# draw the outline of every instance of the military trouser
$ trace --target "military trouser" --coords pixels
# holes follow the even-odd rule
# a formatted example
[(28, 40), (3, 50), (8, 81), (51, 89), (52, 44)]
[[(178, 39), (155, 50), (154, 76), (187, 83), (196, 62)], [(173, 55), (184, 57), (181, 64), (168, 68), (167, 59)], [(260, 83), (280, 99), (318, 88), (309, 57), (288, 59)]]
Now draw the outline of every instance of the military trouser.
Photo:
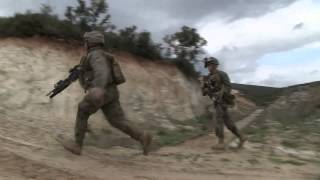
[(82, 101), (78, 104), (78, 110), (76, 119), (75, 132), (75, 137), (76, 143), (82, 147), (85, 136), (87, 130), (88, 122), (89, 117), (100, 109), (101, 109), (111, 125), (116, 128), (128, 135), (135, 140), (140, 141), (143, 134), (143, 132), (139, 131), (135, 126), (128, 121), (122, 108), (120, 104), (118, 92), (116, 88), (112, 88), (107, 90), (105, 96), (98, 98), (91, 94), (87, 94)]
[(242, 137), (238, 129), (233, 121), (230, 117), (228, 110), (228, 106), (224, 103), (217, 103), (215, 104), (216, 114), (216, 123), (215, 128), (216, 136), (218, 137), (220, 142), (223, 142), (224, 138), (224, 125), (235, 135), (239, 138), (241, 138)]

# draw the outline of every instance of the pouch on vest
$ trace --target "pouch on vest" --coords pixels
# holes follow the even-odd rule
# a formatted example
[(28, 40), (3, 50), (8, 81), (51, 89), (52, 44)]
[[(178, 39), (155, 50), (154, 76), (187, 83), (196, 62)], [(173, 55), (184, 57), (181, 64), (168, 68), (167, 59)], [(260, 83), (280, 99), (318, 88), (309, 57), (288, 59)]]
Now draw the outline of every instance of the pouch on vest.
[(235, 96), (232, 94), (228, 93), (224, 93), (223, 98), (223, 99), (226, 103), (227, 104), (233, 106), (235, 105)]
[[(235, 105), (235, 96), (229, 92), (224, 92), (222, 98), (224, 102), (228, 105), (233, 106)], [(220, 73), (216, 73), (218, 74), (218, 77), (221, 83), (221, 75)], [(224, 88), (224, 85), (223, 86)]]
[(122, 71), (118, 62), (113, 58), (112, 62), (112, 66), (114, 79), (114, 83), (117, 85), (119, 85), (125, 83), (126, 81), (125, 77)]
[(119, 85), (125, 83), (126, 81), (126, 79), (123, 73), (119, 64), (114, 57), (106, 53), (107, 59), (110, 59), (111, 60), (112, 70), (113, 77), (113, 81), (115, 85)]

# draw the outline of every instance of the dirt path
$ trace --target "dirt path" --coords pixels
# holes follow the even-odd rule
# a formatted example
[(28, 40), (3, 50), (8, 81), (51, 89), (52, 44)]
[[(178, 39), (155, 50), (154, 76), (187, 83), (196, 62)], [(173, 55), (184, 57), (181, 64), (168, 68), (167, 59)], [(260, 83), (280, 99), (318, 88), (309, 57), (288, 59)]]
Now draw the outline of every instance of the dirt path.
[[(28, 126), (19, 123), (13, 124), (4, 122), (0, 133), (0, 179), (8, 180), (9, 179), (37, 179), (41, 180), (46, 179), (50, 180), (65, 179), (104, 179), (119, 179), (156, 180), (160, 179), (177, 180), (188, 180), (201, 179), (205, 180), (220, 179), (266, 180), (273, 179), (316, 179), (317, 168), (311, 165), (302, 166), (278, 165), (274, 164), (268, 160), (268, 151), (262, 152), (265, 147), (260, 144), (247, 143), (245, 149), (240, 151), (232, 148), (223, 152), (209, 149), (215, 142), (215, 136), (212, 134), (188, 141), (178, 146), (163, 148), (147, 157), (142, 156), (139, 150), (121, 147), (114, 147), (107, 149), (102, 149), (87, 145), (84, 149), (83, 156), (75, 156), (67, 152), (53, 140), (53, 135), (44, 129)], [(257, 118), (263, 111), (259, 110), (238, 123), (242, 126)], [(18, 134), (11, 131), (15, 130)]]

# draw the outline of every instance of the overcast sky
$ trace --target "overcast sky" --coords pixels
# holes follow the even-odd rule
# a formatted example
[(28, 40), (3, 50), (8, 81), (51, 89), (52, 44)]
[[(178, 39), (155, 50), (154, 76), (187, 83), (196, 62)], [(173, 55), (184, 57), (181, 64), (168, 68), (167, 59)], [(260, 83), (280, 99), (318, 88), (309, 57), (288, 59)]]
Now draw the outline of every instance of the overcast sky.
[[(229, 73), (233, 82), (254, 84), (280, 87), (295, 84), (320, 80), (320, 0), (196, 0), (163, 0), (159, 1), (151, 0), (108, 0), (112, 17), (112, 22), (120, 28), (125, 26), (136, 25), (141, 29), (151, 31), (157, 40), (161, 40), (164, 35), (175, 32), (183, 25), (196, 27), (202, 36), (208, 40), (208, 46), (204, 48), (208, 53), (219, 58), (222, 64), (221, 68)], [(66, 6), (76, 4), (76, 0), (0, 0), (0, 16), (9, 16), (17, 12), (23, 12), (29, 9), (38, 10), (41, 3), (49, 3), (57, 13), (63, 14)]]

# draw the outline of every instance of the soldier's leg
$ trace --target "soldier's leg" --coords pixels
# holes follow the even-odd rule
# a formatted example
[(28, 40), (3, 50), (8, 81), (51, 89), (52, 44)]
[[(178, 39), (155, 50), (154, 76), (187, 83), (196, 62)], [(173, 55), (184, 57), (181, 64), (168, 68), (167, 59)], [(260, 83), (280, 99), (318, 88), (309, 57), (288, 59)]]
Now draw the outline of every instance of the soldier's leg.
[(222, 105), (223, 119), (226, 126), (234, 135), (238, 137), (240, 141), (239, 146), (240, 147), (242, 147), (244, 143), (246, 140), (246, 139), (240, 132), (233, 120), (231, 119), (229, 114), (227, 105), (224, 105), (223, 107)]
[(223, 144), (224, 142), (224, 127), (223, 114), (221, 105), (216, 104), (218, 105), (215, 106), (216, 112), (216, 119), (215, 130), (216, 136), (217, 136), (219, 140), (219, 144)]
[(114, 101), (110, 103), (103, 106), (102, 109), (103, 112), (106, 117), (111, 125), (116, 128), (120, 130), (131, 137), (132, 138), (138, 141), (139, 141), (142, 134), (142, 132), (140, 131), (129, 122), (126, 118), (122, 108), (120, 105), (120, 103), (118, 100), (114, 100)]
[(68, 140), (63, 138), (64, 137), (59, 138), (59, 140), (62, 144), (65, 149), (77, 155), (81, 155), (81, 152), (86, 131), (87, 131), (87, 127), (88, 119), (90, 115), (97, 111), (97, 107), (93, 106), (90, 100), (89, 102), (87, 96), (79, 103), (78, 108), (78, 110), (76, 119), (75, 132), (75, 141)]
[(240, 135), (239, 131), (234, 122), (230, 117), (228, 110), (227, 105), (223, 105), (221, 108), (222, 110), (222, 117), (225, 124), (228, 129), (235, 135), (236, 135), (239, 139), (241, 135)]
[(78, 109), (76, 118), (75, 131), (75, 142), (81, 146), (83, 145), (84, 137), (85, 139), (85, 134), (87, 130), (89, 116), (95, 112), (93, 111), (91, 106), (90, 103), (85, 100), (82, 100), (78, 105)]
[(75, 129), (75, 135), (76, 143), (82, 147), (85, 136), (86, 131), (87, 133), (88, 124), (88, 120), (90, 115), (95, 113), (96, 112), (103, 106), (104, 100), (104, 92), (98, 89), (93, 89), (93, 90), (88, 92), (88, 93), (84, 98), (78, 105), (78, 109), (77, 113)]
[(142, 144), (143, 148), (144, 155), (148, 155), (150, 145), (152, 140), (152, 136), (149, 134), (142, 131), (141, 131), (131, 123), (128, 121), (118, 99), (117, 99), (110, 102), (112, 103), (107, 104), (102, 107), (103, 112), (112, 126), (120, 130), (131, 137), (132, 138), (138, 141)]

